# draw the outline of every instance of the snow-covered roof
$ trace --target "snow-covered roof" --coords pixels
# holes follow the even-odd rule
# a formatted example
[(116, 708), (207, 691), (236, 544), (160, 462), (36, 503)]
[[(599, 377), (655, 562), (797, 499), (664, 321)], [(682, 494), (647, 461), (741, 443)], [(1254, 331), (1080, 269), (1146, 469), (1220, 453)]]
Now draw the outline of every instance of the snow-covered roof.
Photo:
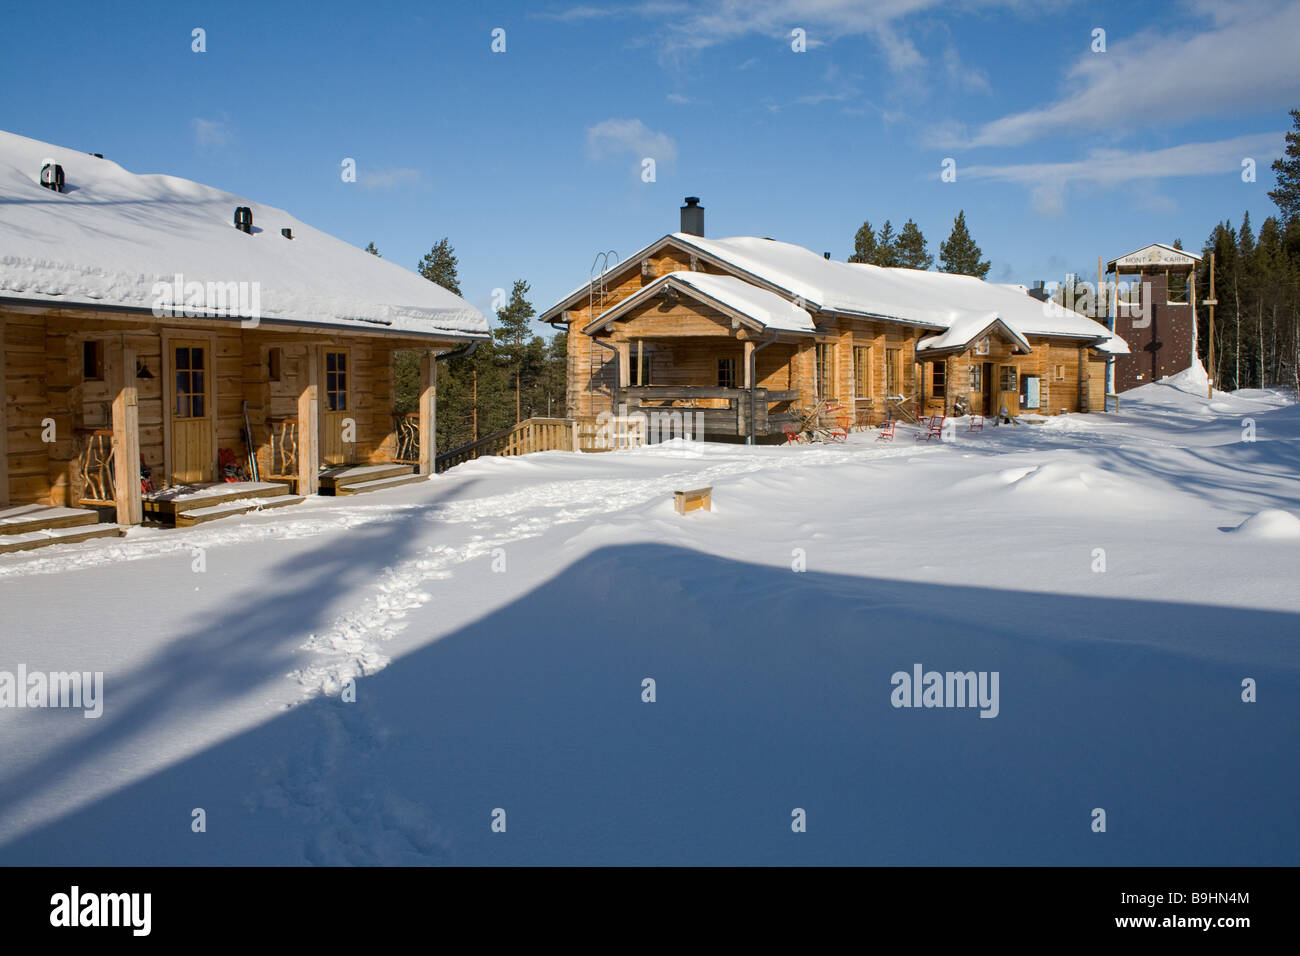
[(1180, 249), (1172, 245), (1157, 242), (1151, 243), (1129, 253), (1111, 260), (1107, 264), (1108, 271), (1114, 268), (1117, 263), (1123, 264), (1123, 260), (1130, 259), (1136, 260), (1130, 265), (1138, 265), (1142, 264), (1157, 265), (1164, 263), (1178, 263), (1182, 258), (1198, 263), (1202, 261), (1202, 256), (1184, 249)]
[[(902, 268), (890, 268), (831, 260), (802, 247), (780, 241), (750, 237), (710, 239), (677, 232), (652, 243), (606, 271), (605, 277), (632, 266), (668, 243), (695, 253), (734, 272), (742, 283), (805, 307), (813, 314), (821, 310), (891, 320), (934, 329), (938, 334), (920, 342), (921, 349), (948, 349), (968, 343), (996, 321), (1005, 326), (1008, 335), (1028, 350), (1027, 335), (1056, 336), (1102, 341), (1109, 339), (1109, 330), (1100, 323), (1051, 302), (1043, 302), (1027, 294), (1025, 286), (991, 283), (969, 276)], [(589, 284), (582, 285), (542, 316), (545, 321), (556, 317), (585, 294)], [(697, 272), (686, 272), (692, 281), (717, 277)], [(790, 330), (813, 331), (812, 327), (786, 326)]]
[[(170, 176), (133, 174), (111, 161), (0, 130), (0, 297), (74, 308), (78, 305), (150, 310), (155, 305), (155, 283), (171, 285), (178, 274), (188, 283), (257, 283), (261, 319), (342, 326), (351, 329), (438, 337), (483, 336), (489, 329), (483, 313), (449, 291), (415, 274), (303, 223), (282, 210), (205, 185)], [(63, 166), (67, 188), (62, 194), (40, 185), (40, 171), (48, 160)], [(234, 228), (233, 217), (238, 206), (251, 207), (254, 230), (251, 235)], [(292, 240), (281, 236), (282, 228), (291, 228)]]
[(675, 285), (753, 320), (757, 324), (775, 331), (813, 332), (816, 325), (809, 313), (783, 297), (735, 277), (685, 271), (676, 271), (660, 277), (605, 312), (587, 327), (586, 331), (593, 331), (624, 314), (639, 303), (658, 296), (667, 286)]

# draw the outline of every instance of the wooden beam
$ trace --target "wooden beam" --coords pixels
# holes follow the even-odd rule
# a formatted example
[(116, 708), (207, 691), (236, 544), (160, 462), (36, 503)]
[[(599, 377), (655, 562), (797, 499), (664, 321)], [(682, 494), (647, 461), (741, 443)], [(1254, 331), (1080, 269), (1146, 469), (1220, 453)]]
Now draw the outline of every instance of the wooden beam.
[(8, 463), (8, 431), (7, 414), (8, 398), (5, 370), (6, 362), (5, 331), (7, 319), (0, 314), (0, 506), (8, 505), (10, 501)]
[(114, 367), (114, 392), (112, 410), (116, 520), (119, 525), (139, 525), (142, 520), (138, 393), (136, 381), (136, 351), (120, 343), (110, 343)]
[(437, 370), (435, 353), (427, 351), (420, 356), (420, 388), (418, 409), (419, 417), (419, 474), (432, 475), (435, 469), (436, 455), (436, 380)]
[(319, 415), (318, 384), (321, 355), (321, 346), (311, 345), (307, 347), (306, 363), (297, 405), (298, 429), (298, 471), (297, 494), (302, 495), (316, 494), (319, 489)]
[(744, 353), (744, 374), (743, 387), (747, 389), (753, 387), (752, 372), (752, 360), (755, 344), (752, 339), (747, 339), (743, 341)]

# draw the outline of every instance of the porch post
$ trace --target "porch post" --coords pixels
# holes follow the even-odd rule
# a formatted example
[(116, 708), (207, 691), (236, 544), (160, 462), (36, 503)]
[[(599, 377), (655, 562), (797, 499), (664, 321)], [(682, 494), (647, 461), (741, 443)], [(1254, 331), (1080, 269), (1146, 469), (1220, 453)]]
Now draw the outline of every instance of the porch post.
[(126, 347), (124, 341), (111, 345), (114, 391), (112, 403), (112, 417), (116, 522), (122, 525), (136, 525), (142, 522), (142, 497), (140, 471), (141, 460), (138, 421), (138, 391), (136, 381), (136, 352)]
[(7, 417), (7, 407), (8, 403), (5, 368), (6, 364), (5, 332), (7, 319), (0, 314), (0, 507), (8, 505), (10, 500), (9, 493), (8, 457), (7, 434), (8, 430)]
[(309, 345), (306, 350), (306, 366), (297, 403), (298, 431), (298, 470), (297, 493), (301, 495), (317, 494), (319, 487), (319, 421), (318, 382), (321, 350), (319, 346)]
[(754, 343), (752, 339), (747, 338), (743, 341), (744, 351), (744, 388), (749, 389), (754, 386), (753, 375), (754, 371), (753, 362)]
[(419, 423), (419, 475), (432, 475), (436, 468), (436, 355), (431, 351), (426, 351), (421, 354), (420, 364)]
[(617, 344), (618, 354), (618, 386), (620, 390), (630, 385), (630, 342), (621, 342)]

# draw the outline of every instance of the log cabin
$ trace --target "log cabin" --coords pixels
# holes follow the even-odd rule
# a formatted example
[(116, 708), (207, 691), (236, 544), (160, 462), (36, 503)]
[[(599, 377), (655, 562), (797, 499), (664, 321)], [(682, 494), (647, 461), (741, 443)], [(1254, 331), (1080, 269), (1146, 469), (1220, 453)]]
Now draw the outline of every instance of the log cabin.
[(1003, 410), (1010, 416), (1105, 410), (1105, 368), (1110, 357), (1128, 351), (1123, 341), (1094, 320), (1031, 296), (1024, 286), (999, 285), (968, 276), (841, 262), (785, 242), (756, 237), (705, 238), (699, 198), (686, 197), (679, 231), (658, 239), (623, 260), (598, 259), (591, 278), (539, 317), (568, 331), (567, 414), (578, 419), (607, 415), (655, 414), (655, 410), (689, 408), (710, 440), (776, 441), (817, 408), (838, 408), (857, 425), (963, 411), (992, 416)]
[[(487, 337), (487, 320), (476, 308), (426, 279), (306, 225), (282, 210), (172, 176), (134, 174), (102, 158), (0, 131), (0, 500), (0, 551), (108, 534), (151, 517), (186, 525), (256, 508), (296, 503), (306, 494), (370, 491), (432, 474), (435, 459), (436, 361)], [(422, 379), (418, 414), (394, 414), (393, 354), (406, 348), (421, 353)]]

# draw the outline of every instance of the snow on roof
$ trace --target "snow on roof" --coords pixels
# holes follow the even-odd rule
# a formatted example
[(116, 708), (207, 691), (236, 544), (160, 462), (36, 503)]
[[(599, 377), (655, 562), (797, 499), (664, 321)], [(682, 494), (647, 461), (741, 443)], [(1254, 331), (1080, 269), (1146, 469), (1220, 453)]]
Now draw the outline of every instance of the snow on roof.
[[(776, 240), (747, 237), (708, 239), (679, 232), (656, 241), (605, 272), (605, 276), (637, 262), (658, 245), (668, 241), (711, 257), (755, 280), (771, 285), (813, 313), (822, 309), (888, 319), (936, 329), (942, 334), (921, 341), (921, 348), (942, 349), (964, 344), (998, 319), (1021, 344), (1028, 334), (1103, 340), (1111, 335), (1104, 325), (1051, 302), (1043, 302), (1027, 294), (1024, 286), (989, 283), (976, 277), (902, 268), (890, 268), (831, 260), (802, 247)], [(585, 283), (560, 302), (560, 306), (588, 288)], [(707, 273), (677, 273), (697, 279)]]
[(660, 277), (600, 316), (588, 327), (595, 329), (606, 323), (611, 313), (624, 313), (636, 303), (655, 296), (668, 284), (674, 283), (691, 288), (703, 296), (744, 315), (771, 330), (811, 332), (815, 330), (815, 323), (809, 313), (783, 297), (735, 277), (685, 271), (676, 271)]
[(971, 313), (955, 320), (951, 327), (940, 335), (921, 339), (917, 345), (918, 351), (935, 351), (954, 348), (966, 348), (973, 340), (999, 328), (1022, 352), (1029, 352), (1033, 349), (1025, 338), (1000, 318), (997, 312)]
[[(178, 274), (188, 283), (258, 283), (261, 319), (306, 322), (417, 335), (481, 336), (489, 330), (484, 315), (460, 297), (412, 272), (302, 223), (286, 212), (205, 185), (170, 176), (134, 174), (110, 161), (0, 130), (0, 296), (69, 307), (84, 305), (152, 309), (155, 283), (171, 285)], [(63, 166), (67, 189), (61, 194), (39, 185), (41, 166), (51, 160)], [(234, 228), (233, 217), (237, 206), (251, 207), (254, 230), (252, 236)], [(292, 240), (281, 236), (282, 227), (292, 229)]]
[(1156, 242), (1148, 244), (1129, 253), (1111, 260), (1107, 264), (1108, 271), (1123, 260), (1138, 256), (1150, 250), (1156, 253), (1148, 258), (1149, 264), (1157, 264), (1167, 258), (1157, 251), (1162, 250), (1176, 260), (1181, 257), (1186, 257), (1196, 262), (1202, 262), (1202, 256), (1184, 249), (1181, 249), (1169, 244)]

